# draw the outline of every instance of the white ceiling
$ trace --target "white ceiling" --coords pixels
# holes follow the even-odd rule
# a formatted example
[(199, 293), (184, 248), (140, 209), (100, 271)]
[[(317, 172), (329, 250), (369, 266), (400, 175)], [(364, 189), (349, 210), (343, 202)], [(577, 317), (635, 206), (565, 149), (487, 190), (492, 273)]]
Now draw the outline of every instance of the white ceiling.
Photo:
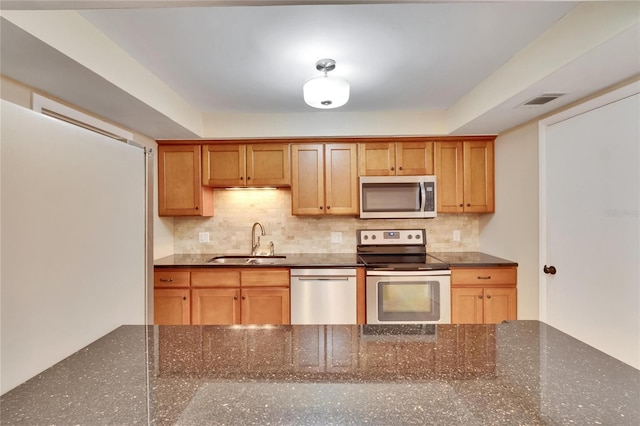
[[(339, 112), (409, 111), (448, 110), (571, 11), (579, 3), (571, 2), (336, 2), (360, 4), (308, 4), (324, 2), (223, 2), (189, 1), (181, 3), (190, 7), (157, 7), (175, 6), (176, 2), (120, 2), (120, 6), (143, 6), (139, 8), (116, 9), (119, 2), (112, 2), (110, 9), (86, 9), (106, 2), (50, 2), (61, 7), (76, 6), (82, 16), (200, 112), (245, 113), (319, 113), (302, 102), (302, 86), (305, 80), (317, 74), (314, 63), (321, 58), (334, 58), (338, 64), (333, 74), (347, 79), (351, 85), (351, 100)], [(494, 107), (480, 118), (458, 129), (458, 133), (497, 133), (630, 77), (640, 72), (640, 41), (637, 28), (606, 43), (521, 91), (508, 101)], [(48, 48), (2, 20), (2, 73), (69, 101), (127, 124), (122, 109), (126, 103), (149, 115), (139, 100), (97, 78), (81, 66), (50, 52)], [(517, 107), (530, 98), (549, 91), (570, 94), (546, 106), (535, 109)], [(157, 134), (163, 127), (156, 116), (152, 127), (136, 120), (139, 130), (156, 137), (181, 137), (180, 127)], [(41, 8), (34, 2), (5, 2), (3, 6)], [(260, 4), (286, 3), (278, 5), (219, 7), (219, 4)], [(59, 73), (55, 78), (42, 71), (60, 66)], [(105, 93), (112, 93), (116, 106)]]

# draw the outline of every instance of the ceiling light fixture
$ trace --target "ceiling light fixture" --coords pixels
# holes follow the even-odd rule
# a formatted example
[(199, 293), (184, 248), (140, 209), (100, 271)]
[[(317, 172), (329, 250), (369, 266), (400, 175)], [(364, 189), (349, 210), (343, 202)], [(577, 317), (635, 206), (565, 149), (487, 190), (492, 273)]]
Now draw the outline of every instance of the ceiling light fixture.
[(303, 87), (304, 100), (309, 106), (316, 108), (325, 109), (338, 108), (348, 103), (350, 87), (348, 82), (340, 78), (334, 77), (329, 77), (327, 73), (335, 69), (336, 64), (333, 59), (321, 59), (316, 64), (316, 69), (324, 73), (324, 75), (310, 78), (305, 83)]

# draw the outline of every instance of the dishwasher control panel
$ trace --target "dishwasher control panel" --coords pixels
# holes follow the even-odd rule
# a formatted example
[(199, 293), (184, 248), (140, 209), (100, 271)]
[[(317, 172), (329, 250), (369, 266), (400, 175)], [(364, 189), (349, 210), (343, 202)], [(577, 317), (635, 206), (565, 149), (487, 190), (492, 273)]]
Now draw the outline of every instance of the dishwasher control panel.
[(365, 230), (357, 230), (357, 239), (359, 245), (426, 245), (426, 231), (423, 229), (404, 229), (400, 230), (384, 229), (372, 230), (369, 229)]

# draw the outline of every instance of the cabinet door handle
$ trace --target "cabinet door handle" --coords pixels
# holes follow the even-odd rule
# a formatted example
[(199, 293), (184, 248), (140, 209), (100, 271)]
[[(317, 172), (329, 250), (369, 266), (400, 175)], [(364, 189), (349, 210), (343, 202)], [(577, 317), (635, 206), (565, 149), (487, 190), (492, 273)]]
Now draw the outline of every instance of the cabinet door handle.
[(242, 300), (246, 300), (246, 296), (242, 296)]
[(327, 210), (331, 209), (330, 208), (330, 206), (327, 206)]
[(487, 295), (486, 297), (487, 299), (491, 299), (491, 295)]
[(399, 170), (403, 170), (403, 168), (401, 166), (397, 169)]
[(238, 299), (238, 296), (235, 296), (233, 297), (235, 301), (236, 300)]
[(464, 207), (464, 205), (463, 204), (459, 204), (459, 207)]
[(185, 296), (183, 296), (183, 300), (185, 300), (186, 302), (187, 298), (186, 296)]
[(481, 295), (479, 295), (478, 298), (481, 299), (484, 297)]
[(196, 205), (195, 210), (199, 210), (199, 207), (197, 206)]
[(247, 180), (251, 180), (251, 177), (249, 176), (248, 175)]
[(173, 282), (173, 279), (171, 278), (167, 279), (161, 278), (158, 280), (161, 282)]
[(244, 177), (242, 176), (241, 175), (240, 180), (244, 180)]
[(491, 279), (491, 276), (478, 276), (477, 279), (482, 280), (486, 280)]
[(467, 203), (467, 207), (470, 207), (470, 203)]
[(322, 210), (323, 210), (323, 206), (320, 206), (319, 209)]

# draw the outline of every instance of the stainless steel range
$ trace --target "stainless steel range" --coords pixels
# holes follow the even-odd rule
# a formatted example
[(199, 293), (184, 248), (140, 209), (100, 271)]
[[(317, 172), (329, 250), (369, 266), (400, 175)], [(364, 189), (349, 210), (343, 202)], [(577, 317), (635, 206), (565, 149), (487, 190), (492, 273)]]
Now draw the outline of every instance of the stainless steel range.
[(450, 284), (450, 274), (449, 265), (428, 254), (426, 250), (426, 233), (424, 229), (381, 229), (377, 230), (357, 230), (357, 251), (360, 262), (366, 266), (366, 324), (430, 324), (451, 322)]

